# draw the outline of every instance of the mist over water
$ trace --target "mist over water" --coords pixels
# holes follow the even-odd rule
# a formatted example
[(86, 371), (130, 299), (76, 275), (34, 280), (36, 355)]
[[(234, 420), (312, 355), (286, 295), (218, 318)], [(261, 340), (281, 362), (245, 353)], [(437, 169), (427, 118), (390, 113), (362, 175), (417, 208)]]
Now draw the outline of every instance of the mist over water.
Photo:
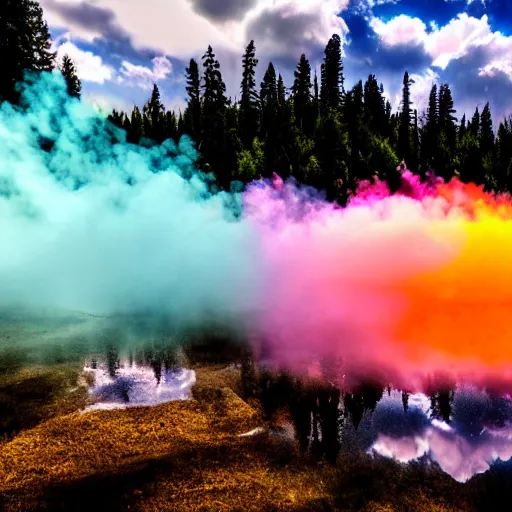
[(465, 184), (456, 179), (447, 184), (431, 175), (424, 182), (407, 170), (401, 175), (401, 185), (397, 193), (391, 194), (385, 182), (362, 183), (346, 208), (339, 208), (291, 182), (284, 183), (277, 177), (265, 185), (251, 184), (244, 197), (246, 214), (258, 224), (267, 262), (272, 273), (265, 286), (269, 307), (259, 325), (268, 342), (267, 351), (293, 372), (307, 373), (312, 359), (340, 362), (339, 377), (345, 372), (422, 392), (439, 374), (456, 381), (500, 381), (506, 390), (511, 388), (510, 373), (512, 331), (505, 312), (512, 307), (512, 275), (510, 238), (512, 234), (512, 202), (509, 195), (488, 193), (473, 184)]
[(263, 260), (259, 257), (257, 240), (250, 223), (236, 222), (241, 210), (240, 194), (211, 193), (211, 178), (198, 172), (195, 167), (197, 154), (191, 141), (185, 136), (177, 147), (169, 140), (161, 146), (141, 147), (125, 143), (125, 133), (112, 126), (92, 106), (67, 97), (62, 77), (57, 74), (44, 74), (37, 80), (28, 80), (23, 87), (23, 111), (3, 103), (0, 113), (0, 308), (14, 308), (76, 311), (105, 316), (137, 314), (178, 318), (182, 322), (197, 322), (205, 315), (234, 317), (246, 314), (257, 305), (259, 270)]

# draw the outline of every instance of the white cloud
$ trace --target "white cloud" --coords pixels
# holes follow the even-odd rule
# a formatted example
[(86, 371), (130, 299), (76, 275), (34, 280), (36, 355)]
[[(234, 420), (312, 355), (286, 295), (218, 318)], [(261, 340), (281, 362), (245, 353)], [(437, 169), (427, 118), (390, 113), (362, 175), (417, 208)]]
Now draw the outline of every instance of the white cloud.
[(423, 21), (418, 18), (412, 18), (406, 15), (400, 15), (386, 22), (374, 17), (370, 21), (370, 25), (385, 45), (390, 46), (414, 44), (418, 45), (424, 43), (427, 33), (427, 27)]
[(465, 13), (461, 13), (457, 18), (451, 20), (448, 24), (429, 34), (425, 37), (425, 48), (427, 52), (433, 59), (433, 65), (438, 66), (444, 70), (451, 60), (465, 55), (471, 47), (485, 45), (489, 43), (493, 36), (486, 14), (480, 19), (469, 16)]
[[(342, 37), (348, 32), (348, 27), (338, 14), (348, 7), (349, 0), (256, 0), (244, 3), (248, 6), (246, 12), (240, 11), (236, 20), (207, 14), (212, 11), (213, 0), (172, 0), (145, 0), (95, 0), (94, 4), (89, 0), (81, 3), (70, 0), (42, 0), (45, 13), (52, 28), (64, 27), (76, 37), (90, 42), (96, 37), (121, 42), (121, 46), (131, 44), (135, 50), (149, 49), (158, 54), (168, 55), (177, 60), (186, 61), (191, 58), (200, 59), (210, 44), (220, 62), (223, 76), (229, 95), (237, 95), (239, 90), (242, 55), (248, 42), (254, 38), (260, 63), (258, 72), (265, 66), (268, 59), (272, 59), (285, 77), (297, 63), (301, 53), (305, 53), (314, 63), (322, 54), (325, 46), (332, 34), (337, 33)], [(154, 77), (155, 69), (132, 65), (133, 59), (128, 54), (120, 56), (124, 60), (117, 80), (148, 88)], [(210, 9), (197, 9), (198, 3)]]
[(260, 52), (265, 55), (289, 56), (298, 59), (301, 53), (310, 54), (316, 50), (323, 50), (330, 37), (335, 33), (339, 34), (343, 39), (349, 30), (345, 22), (338, 14), (347, 8), (349, 0), (260, 0), (257, 7), (248, 13), (244, 21), (247, 39), (254, 39)]
[(505, 74), (512, 80), (512, 36), (507, 37), (502, 35), (501, 33), (495, 33), (492, 39), (487, 46), (486, 50), (490, 56), (488, 64), (480, 68), (479, 73), (480, 76), (494, 76), (498, 73), (501, 72)]
[(445, 25), (439, 28), (436, 24), (431, 24), (432, 31), (427, 33), (427, 27), (422, 20), (405, 15), (398, 16), (386, 22), (374, 17), (370, 21), (370, 25), (381, 40), (384, 45), (392, 47), (399, 45), (421, 45), (432, 59), (432, 65), (445, 69), (451, 60), (459, 58), (467, 54), (472, 48), (486, 46), (503, 36), (499, 32), (493, 33), (486, 14), (480, 19), (470, 16), (466, 13), (461, 13)]
[(57, 52), (57, 58), (60, 63), (64, 55), (68, 55), (74, 63), (80, 80), (90, 82), (102, 84), (106, 81), (112, 79), (114, 75), (113, 68), (105, 64), (100, 56), (96, 55), (91, 52), (82, 50), (64, 36), (55, 41), (54, 48)]
[(76, 6), (81, 3), (80, 0), (39, 0), (40, 3), (44, 10), (44, 17), (50, 27), (64, 29), (68, 30), (74, 37), (91, 43), (96, 38), (102, 36), (101, 32), (98, 28), (88, 27), (84, 27), (83, 24), (71, 22), (57, 9), (61, 6), (66, 5)]
[[(64, 27), (75, 36), (88, 41), (98, 37), (108, 38), (114, 23), (108, 16), (115, 12), (115, 24), (131, 37), (132, 43), (137, 50), (149, 48), (184, 59), (197, 56), (198, 52), (204, 52), (209, 44), (234, 49), (238, 49), (230, 40), (230, 34), (223, 31), (222, 26), (217, 25), (194, 11), (191, 3), (187, 0), (146, 0), (142, 2), (138, 0), (99, 0), (81, 3), (71, 0), (41, 0), (49, 25), (58, 28)], [(88, 15), (92, 16), (92, 5), (95, 10), (93, 22), (86, 24), (79, 20), (79, 9), (88, 9)], [(61, 7), (65, 5), (68, 9), (71, 4), (76, 9), (72, 17)]]
[(512, 52), (503, 57), (492, 60), (490, 63), (483, 67), (479, 71), (479, 76), (488, 76), (492, 77), (500, 72), (504, 73), (509, 76), (512, 81)]
[(166, 79), (172, 72), (172, 63), (165, 57), (160, 56), (153, 59), (153, 70), (146, 66), (136, 65), (124, 60), (119, 71), (118, 83), (121, 83), (132, 86), (137, 86), (147, 90), (151, 90), (154, 83)]
[[(299, 57), (302, 48), (314, 45), (325, 45), (332, 34), (349, 32), (346, 23), (337, 15), (347, 7), (350, 0), (255, 0), (254, 5), (240, 20), (223, 21), (194, 10), (194, 4), (188, 0), (147, 0), (143, 2), (136, 0), (99, 0), (81, 3), (74, 0), (42, 0), (48, 22), (55, 28), (64, 27), (77, 37), (91, 42), (95, 37), (107, 38), (122, 31), (128, 35), (136, 49), (151, 49), (184, 60), (201, 56), (210, 44), (217, 51), (230, 51), (241, 55), (256, 25), (261, 41), (255, 41), (261, 50), (278, 51), (282, 49)], [(270, 43), (276, 36), (279, 40), (274, 48)], [(268, 30), (261, 30), (261, 19)], [(84, 16), (80, 17), (80, 9), (84, 10)], [(89, 23), (83, 22), (86, 17)]]
[(359, 0), (359, 2), (354, 6), (357, 10), (358, 12), (363, 13), (371, 12), (374, 7), (377, 6), (389, 3), (394, 3), (398, 0)]

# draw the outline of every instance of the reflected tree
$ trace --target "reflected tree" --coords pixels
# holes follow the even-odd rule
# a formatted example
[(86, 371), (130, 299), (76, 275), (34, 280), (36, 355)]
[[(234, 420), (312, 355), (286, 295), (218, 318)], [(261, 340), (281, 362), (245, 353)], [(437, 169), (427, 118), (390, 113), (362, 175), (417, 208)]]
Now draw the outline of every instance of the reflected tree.
[(431, 403), (431, 412), (433, 417), (440, 420), (450, 424), (451, 419), (452, 406), (455, 393), (455, 389), (444, 389), (430, 395), (430, 399)]
[(405, 412), (409, 411), (408, 410), (409, 394), (407, 391), (403, 391), (402, 394), (402, 400), (404, 411)]
[(302, 385), (297, 385), (294, 390), (290, 402), (290, 413), (292, 421), (294, 425), (299, 442), (300, 449), (303, 454), (307, 451), (310, 441), (312, 418), (312, 394), (310, 390), (305, 390)]
[(242, 391), (245, 399), (252, 398), (256, 395), (256, 383), (257, 382), (255, 365), (253, 355), (249, 347), (244, 347), (242, 352), (241, 367), (241, 375)]
[(116, 373), (120, 366), (119, 356), (117, 347), (113, 343), (109, 343), (106, 347), (106, 355), (107, 367), (109, 375), (113, 378), (116, 376)]
[(321, 442), (322, 452), (327, 461), (333, 464), (335, 463), (340, 450), (339, 433), (338, 425), (339, 423), (339, 415), (340, 391), (334, 387), (321, 389), (318, 394), (319, 413), (320, 417), (322, 438)]
[(349, 415), (352, 421), (354, 428), (357, 429), (362, 419), (364, 412), (364, 404), (363, 397), (358, 394), (345, 393), (344, 400), (344, 404), (345, 414)]

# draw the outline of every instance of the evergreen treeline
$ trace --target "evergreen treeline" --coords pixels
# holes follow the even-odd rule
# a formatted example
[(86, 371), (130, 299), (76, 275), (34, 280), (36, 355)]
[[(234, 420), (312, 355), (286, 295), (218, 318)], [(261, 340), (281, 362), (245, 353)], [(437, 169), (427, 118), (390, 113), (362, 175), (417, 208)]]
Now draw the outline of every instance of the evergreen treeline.
[(319, 78), (305, 55), (301, 55), (295, 71), (293, 85), (288, 89), (272, 63), (268, 64), (261, 85), (256, 86), (255, 73), (258, 62), (254, 40), (250, 42), (242, 58), (241, 100), (235, 104), (228, 98), (220, 66), (210, 45), (202, 58), (202, 66), (193, 58), (186, 69), (187, 107), (183, 113), (165, 112), (157, 85), (142, 112), (135, 106), (131, 115), (113, 110), (110, 120), (127, 131), (129, 142), (140, 143), (145, 137), (162, 143), (167, 137), (178, 141), (183, 134), (188, 134), (197, 144), (201, 155), (200, 166), (205, 170), (214, 172), (220, 187), (227, 188), (232, 180), (246, 182), (276, 173), (283, 177), (294, 176), (298, 181), (325, 190), (329, 199), (344, 202), (348, 191), (354, 189), (360, 180), (377, 177), (387, 180), (392, 190), (397, 187), (397, 164), (404, 159), (408, 168), (422, 176), (430, 169), (447, 181), (456, 175), (463, 181), (485, 186), (487, 190), (512, 191), (512, 118), (502, 121), (495, 137), (489, 103), (480, 112), (477, 107), (471, 120), (457, 119), (450, 87), (446, 84), (432, 86), (426, 111), (420, 114), (412, 106), (410, 89), (413, 82), (408, 73), (404, 73), (401, 105), (398, 112), (392, 113), (390, 102), (385, 100), (383, 87), (374, 74), (345, 91), (340, 37), (334, 34), (326, 46)]
[[(240, 101), (234, 102), (226, 96), (226, 89), (219, 63), (210, 45), (199, 63), (192, 58), (186, 69), (187, 106), (184, 112), (165, 111), (157, 85), (141, 111), (136, 105), (131, 113), (113, 111), (109, 117), (114, 124), (126, 130), (128, 141), (135, 144), (154, 142), (160, 143), (167, 139), (178, 141), (183, 134), (188, 134), (196, 142), (200, 155), (199, 168), (213, 172), (220, 187), (227, 188), (234, 179), (246, 182), (275, 172), (284, 178), (294, 176), (298, 181), (325, 190), (329, 199), (343, 202), (349, 190), (354, 189), (358, 181), (376, 176), (387, 180), (392, 189), (397, 186), (397, 163), (404, 159), (409, 169), (422, 175), (430, 168), (447, 181), (455, 175), (465, 182), (471, 181), (496, 191), (512, 191), (512, 117), (501, 122), (495, 135), (489, 103), (480, 111), (476, 109), (471, 119), (457, 119), (449, 84), (432, 85), (427, 110), (420, 114), (411, 104), (410, 89), (413, 82), (408, 73), (404, 73), (402, 100), (399, 111), (393, 113), (390, 103), (385, 100), (383, 87), (372, 74), (349, 90), (345, 90), (341, 38), (334, 34), (326, 46), (319, 77), (312, 69), (306, 55), (300, 56), (291, 87), (286, 87), (282, 77), (271, 62), (267, 65), (262, 82), (258, 85), (255, 78), (258, 61), (254, 40), (249, 43), (243, 56)], [(82, 89), (74, 64), (67, 55), (57, 64), (42, 9), (36, 0), (3, 0), (0, 4), (0, 54), (4, 63), (0, 80), (0, 101), (19, 102), (18, 84), (27, 72), (51, 71), (57, 66), (65, 77), (70, 95), (79, 98)]]
[(2, 73), (0, 73), (0, 102), (5, 101), (15, 104), (19, 103), (19, 91), (18, 84), (24, 80), (25, 73), (51, 71), (58, 67), (62, 73), (66, 81), (70, 95), (79, 98), (81, 93), (81, 83), (77, 76), (74, 64), (68, 56), (64, 56), (62, 62), (57, 64), (55, 52), (51, 52), (51, 39), (48, 27), (43, 17), (43, 11), (37, 0), (1, 0), (0, 5), (0, 55), (2, 62)]

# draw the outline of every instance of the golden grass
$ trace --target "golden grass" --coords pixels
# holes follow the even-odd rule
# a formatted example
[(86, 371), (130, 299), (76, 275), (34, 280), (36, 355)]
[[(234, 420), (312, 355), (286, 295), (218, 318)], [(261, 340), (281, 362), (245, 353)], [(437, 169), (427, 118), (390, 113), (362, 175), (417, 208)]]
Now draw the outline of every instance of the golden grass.
[[(242, 439), (238, 435), (263, 424), (259, 413), (244, 402), (228, 387), (215, 388), (203, 384), (199, 376), (199, 383), (194, 391), (197, 401), (174, 402), (154, 407), (72, 414), (51, 419), (21, 434), (0, 449), (0, 493), (3, 497), (3, 510), (37, 510), (44, 506), (55, 506), (58, 500), (73, 508), (88, 501), (95, 487), (102, 487), (102, 482), (116, 481), (109, 492), (120, 493), (116, 498), (137, 510), (292, 510), (308, 501), (322, 498), (325, 493), (320, 476), (313, 478), (307, 468), (283, 466), (282, 459), (292, 460), (295, 454), (268, 453), (269, 444), (266, 435)], [(205, 382), (223, 383), (217, 369), (211, 372)], [(120, 474), (132, 483), (129, 490), (117, 481)], [(80, 485), (85, 485), (90, 491), (85, 494)], [(202, 371), (197, 373), (206, 377), (208, 372)]]
[[(195, 368), (197, 377), (193, 401), (169, 403), (154, 407), (140, 407), (121, 410), (68, 414), (70, 404), (65, 405), (61, 388), (47, 407), (53, 408), (53, 418), (19, 434), (14, 440), (0, 446), (0, 511), (66, 510), (199, 511), (282, 511), (360, 510), (367, 512), (415, 511), (424, 512), (475, 511), (460, 492), (461, 486), (434, 471), (422, 473), (400, 467), (391, 461), (371, 460), (367, 457), (343, 456), (335, 468), (324, 463), (314, 464), (299, 456), (295, 445), (286, 444), (265, 433), (249, 437), (238, 436), (264, 423), (260, 411), (241, 400), (239, 370), (213, 366)], [(24, 379), (19, 375), (10, 382), (22, 385)], [(437, 492), (448, 499), (433, 500)]]
[(33, 427), (42, 422), (59, 415), (68, 414), (84, 406), (87, 399), (86, 389), (77, 385), (79, 373), (78, 368), (63, 365), (54, 367), (50, 369), (38, 367), (26, 368), (14, 373), (0, 375), (0, 439), (9, 439), (22, 430)]

